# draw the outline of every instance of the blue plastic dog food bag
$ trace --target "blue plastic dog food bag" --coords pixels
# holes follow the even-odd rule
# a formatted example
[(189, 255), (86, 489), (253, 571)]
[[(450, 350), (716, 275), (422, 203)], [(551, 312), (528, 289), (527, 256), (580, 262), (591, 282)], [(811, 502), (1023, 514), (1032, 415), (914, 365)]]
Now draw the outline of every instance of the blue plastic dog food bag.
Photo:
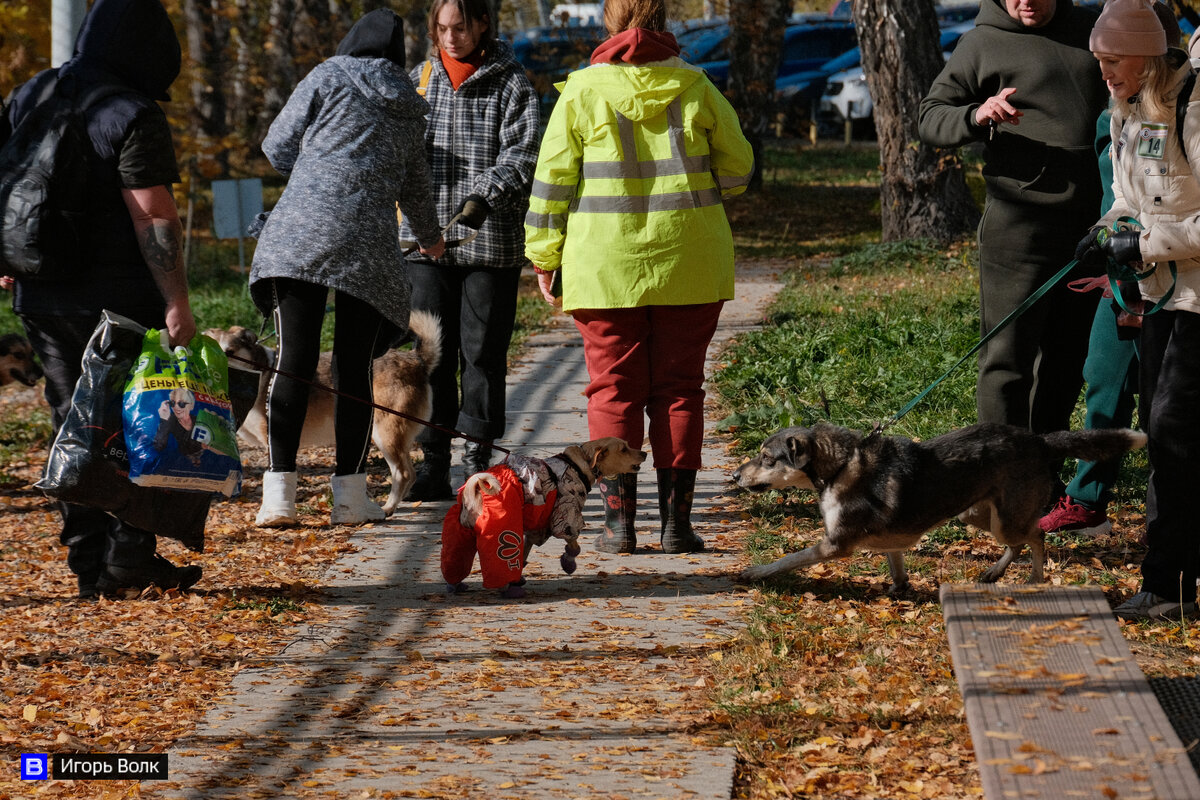
[(139, 485), (221, 493), (229, 498), (240, 490), (242, 471), (237, 445), (233, 409), (229, 394), (227, 358), (214, 339), (199, 333), (187, 346), (170, 349), (165, 332), (150, 328), (144, 336), (141, 354), (131, 369), (124, 390), (123, 416), (130, 480)]

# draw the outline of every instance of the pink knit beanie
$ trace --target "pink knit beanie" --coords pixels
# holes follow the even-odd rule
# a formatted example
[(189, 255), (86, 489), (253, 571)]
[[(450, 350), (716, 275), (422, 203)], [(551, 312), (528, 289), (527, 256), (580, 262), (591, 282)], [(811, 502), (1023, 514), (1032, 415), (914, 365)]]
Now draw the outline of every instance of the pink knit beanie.
[(1153, 7), (1154, 0), (1108, 0), (1090, 35), (1089, 48), (1092, 52), (1114, 55), (1143, 56), (1163, 56), (1167, 50), (1166, 36), (1162, 25)]

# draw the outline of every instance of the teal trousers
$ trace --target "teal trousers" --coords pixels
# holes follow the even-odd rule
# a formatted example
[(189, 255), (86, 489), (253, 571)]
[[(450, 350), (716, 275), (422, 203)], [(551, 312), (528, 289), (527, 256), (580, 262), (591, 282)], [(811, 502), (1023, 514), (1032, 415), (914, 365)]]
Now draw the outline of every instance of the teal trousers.
[[(1099, 302), (1092, 325), (1084, 369), (1086, 413), (1084, 427), (1090, 429), (1127, 427), (1131, 424), (1138, 383), (1138, 359), (1136, 339), (1124, 340), (1118, 338), (1118, 329), (1111, 299), (1103, 298)], [(1064, 492), (1076, 502), (1093, 509), (1103, 510), (1111, 498), (1120, 464), (1120, 458), (1102, 462), (1079, 461), (1075, 476)]]

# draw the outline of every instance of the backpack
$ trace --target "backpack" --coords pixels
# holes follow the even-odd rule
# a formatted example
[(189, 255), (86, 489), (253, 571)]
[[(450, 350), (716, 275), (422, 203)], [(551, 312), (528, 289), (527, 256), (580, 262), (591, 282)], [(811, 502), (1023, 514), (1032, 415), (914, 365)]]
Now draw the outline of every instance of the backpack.
[(59, 93), (57, 76), (49, 81), (32, 109), (23, 118), (0, 149), (0, 274), (27, 280), (62, 280), (77, 272), (83, 259), (81, 228), (87, 209), (87, 186), (91, 148), (83, 112), (100, 99), (122, 91), (122, 87), (99, 85), (80, 99)]

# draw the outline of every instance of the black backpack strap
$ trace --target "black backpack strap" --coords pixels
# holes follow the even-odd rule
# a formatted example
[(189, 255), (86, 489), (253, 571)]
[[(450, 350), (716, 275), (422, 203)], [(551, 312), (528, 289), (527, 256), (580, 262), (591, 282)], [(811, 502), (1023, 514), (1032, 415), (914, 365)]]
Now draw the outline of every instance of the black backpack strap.
[(1178, 141), (1186, 163), (1189, 161), (1184, 136), (1184, 127), (1187, 111), (1196, 82), (1196, 72), (1189, 72), (1177, 97), (1176, 106), (1176, 128)]

